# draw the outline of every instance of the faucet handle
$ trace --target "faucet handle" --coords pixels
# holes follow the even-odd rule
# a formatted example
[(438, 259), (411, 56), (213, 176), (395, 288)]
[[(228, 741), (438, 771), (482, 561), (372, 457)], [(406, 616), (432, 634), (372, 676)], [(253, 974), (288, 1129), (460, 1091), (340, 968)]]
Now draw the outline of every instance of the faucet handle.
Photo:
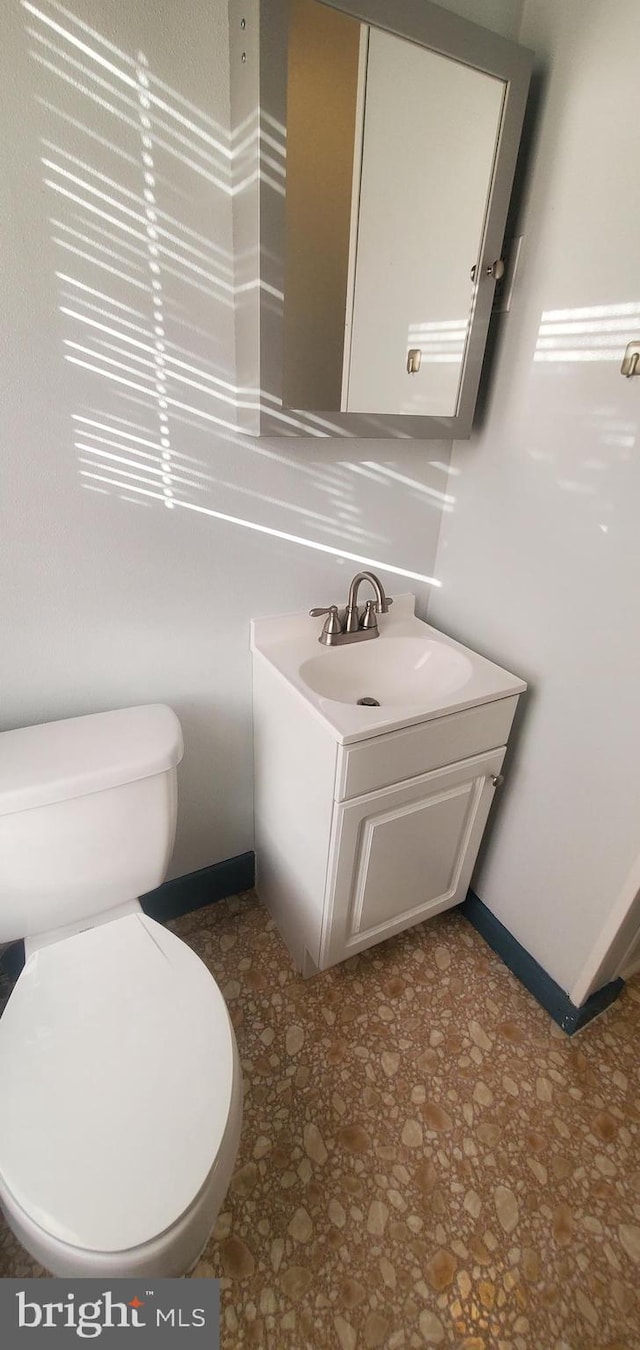
[(366, 602), (364, 615), (360, 623), (361, 630), (375, 630), (377, 633), (378, 627), (377, 617), (378, 609), (377, 604), (375, 600), (367, 600)]
[(310, 617), (317, 617), (326, 615), (329, 616), (324, 626), (325, 631), (337, 633), (342, 631), (342, 626), (339, 619), (338, 608), (335, 604), (325, 608), (321, 607), (315, 607), (309, 611)]
[(328, 616), (323, 627), (319, 640), (322, 644), (330, 645), (333, 638), (343, 632), (342, 624), (339, 617), (338, 608), (335, 604), (326, 608), (318, 607), (309, 610), (310, 617)]

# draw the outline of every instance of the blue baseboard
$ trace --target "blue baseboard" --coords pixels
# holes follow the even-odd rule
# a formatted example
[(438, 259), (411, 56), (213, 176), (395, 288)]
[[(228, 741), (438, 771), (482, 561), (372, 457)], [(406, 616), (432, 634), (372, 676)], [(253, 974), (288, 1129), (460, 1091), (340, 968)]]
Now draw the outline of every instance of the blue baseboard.
[[(624, 985), (623, 979), (616, 979), (591, 995), (581, 1007), (574, 1005), (565, 992), (490, 911), (473, 891), (469, 890), (460, 910), (472, 925), (552, 1018), (569, 1036), (574, 1034), (615, 1001)], [(210, 905), (229, 896), (250, 889), (255, 883), (255, 856), (252, 850), (242, 854), (167, 882), (140, 898), (144, 912), (159, 922), (165, 922)], [(22, 941), (11, 945), (0, 957), (0, 973), (14, 981), (24, 964), (24, 949)]]
[(469, 890), (467, 897), (461, 906), (461, 911), (472, 925), (552, 1018), (568, 1035), (573, 1035), (607, 1007), (615, 1001), (624, 985), (623, 979), (616, 979), (591, 995), (583, 1005), (578, 1007), (572, 1003), (568, 995), (492, 913), (473, 891)]
[[(253, 850), (167, 882), (139, 898), (145, 913), (159, 922), (165, 922), (209, 905), (230, 896), (249, 889), (253, 886), (255, 874), (255, 856)], [(24, 944), (21, 940), (7, 948), (0, 957), (0, 974), (4, 974), (12, 982), (17, 978), (24, 965)]]
[(165, 883), (155, 890), (140, 897), (141, 904), (145, 913), (160, 922), (165, 922), (209, 905), (227, 897), (249, 889), (253, 886), (255, 875), (255, 856), (253, 851), (249, 851)]

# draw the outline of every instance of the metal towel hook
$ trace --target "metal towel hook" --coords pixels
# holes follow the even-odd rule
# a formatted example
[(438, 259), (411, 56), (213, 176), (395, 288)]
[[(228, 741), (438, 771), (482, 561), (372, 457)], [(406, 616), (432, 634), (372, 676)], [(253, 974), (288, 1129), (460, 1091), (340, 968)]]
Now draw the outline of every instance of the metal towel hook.
[(635, 376), (640, 375), (640, 341), (632, 341), (627, 344), (621, 366), (621, 374), (628, 378)]

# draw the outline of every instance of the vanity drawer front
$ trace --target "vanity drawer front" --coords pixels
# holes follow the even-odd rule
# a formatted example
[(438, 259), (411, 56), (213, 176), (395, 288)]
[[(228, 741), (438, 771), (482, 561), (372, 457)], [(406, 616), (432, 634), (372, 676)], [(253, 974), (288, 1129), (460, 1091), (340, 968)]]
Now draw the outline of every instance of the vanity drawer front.
[(515, 695), (386, 734), (352, 745), (340, 747), (336, 775), (335, 800), (342, 801), (406, 780), (506, 744), (518, 699)]

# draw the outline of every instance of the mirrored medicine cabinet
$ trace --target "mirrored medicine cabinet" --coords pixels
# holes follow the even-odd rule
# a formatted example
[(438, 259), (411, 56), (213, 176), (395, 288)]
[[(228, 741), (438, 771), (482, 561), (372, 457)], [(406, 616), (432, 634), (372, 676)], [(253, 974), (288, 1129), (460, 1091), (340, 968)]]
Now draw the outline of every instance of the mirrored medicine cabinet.
[(423, 0), (230, 0), (236, 348), (240, 426), (256, 435), (461, 438), (470, 435), (496, 284), (503, 272), (502, 244), (531, 70), (531, 54), (525, 49)]

